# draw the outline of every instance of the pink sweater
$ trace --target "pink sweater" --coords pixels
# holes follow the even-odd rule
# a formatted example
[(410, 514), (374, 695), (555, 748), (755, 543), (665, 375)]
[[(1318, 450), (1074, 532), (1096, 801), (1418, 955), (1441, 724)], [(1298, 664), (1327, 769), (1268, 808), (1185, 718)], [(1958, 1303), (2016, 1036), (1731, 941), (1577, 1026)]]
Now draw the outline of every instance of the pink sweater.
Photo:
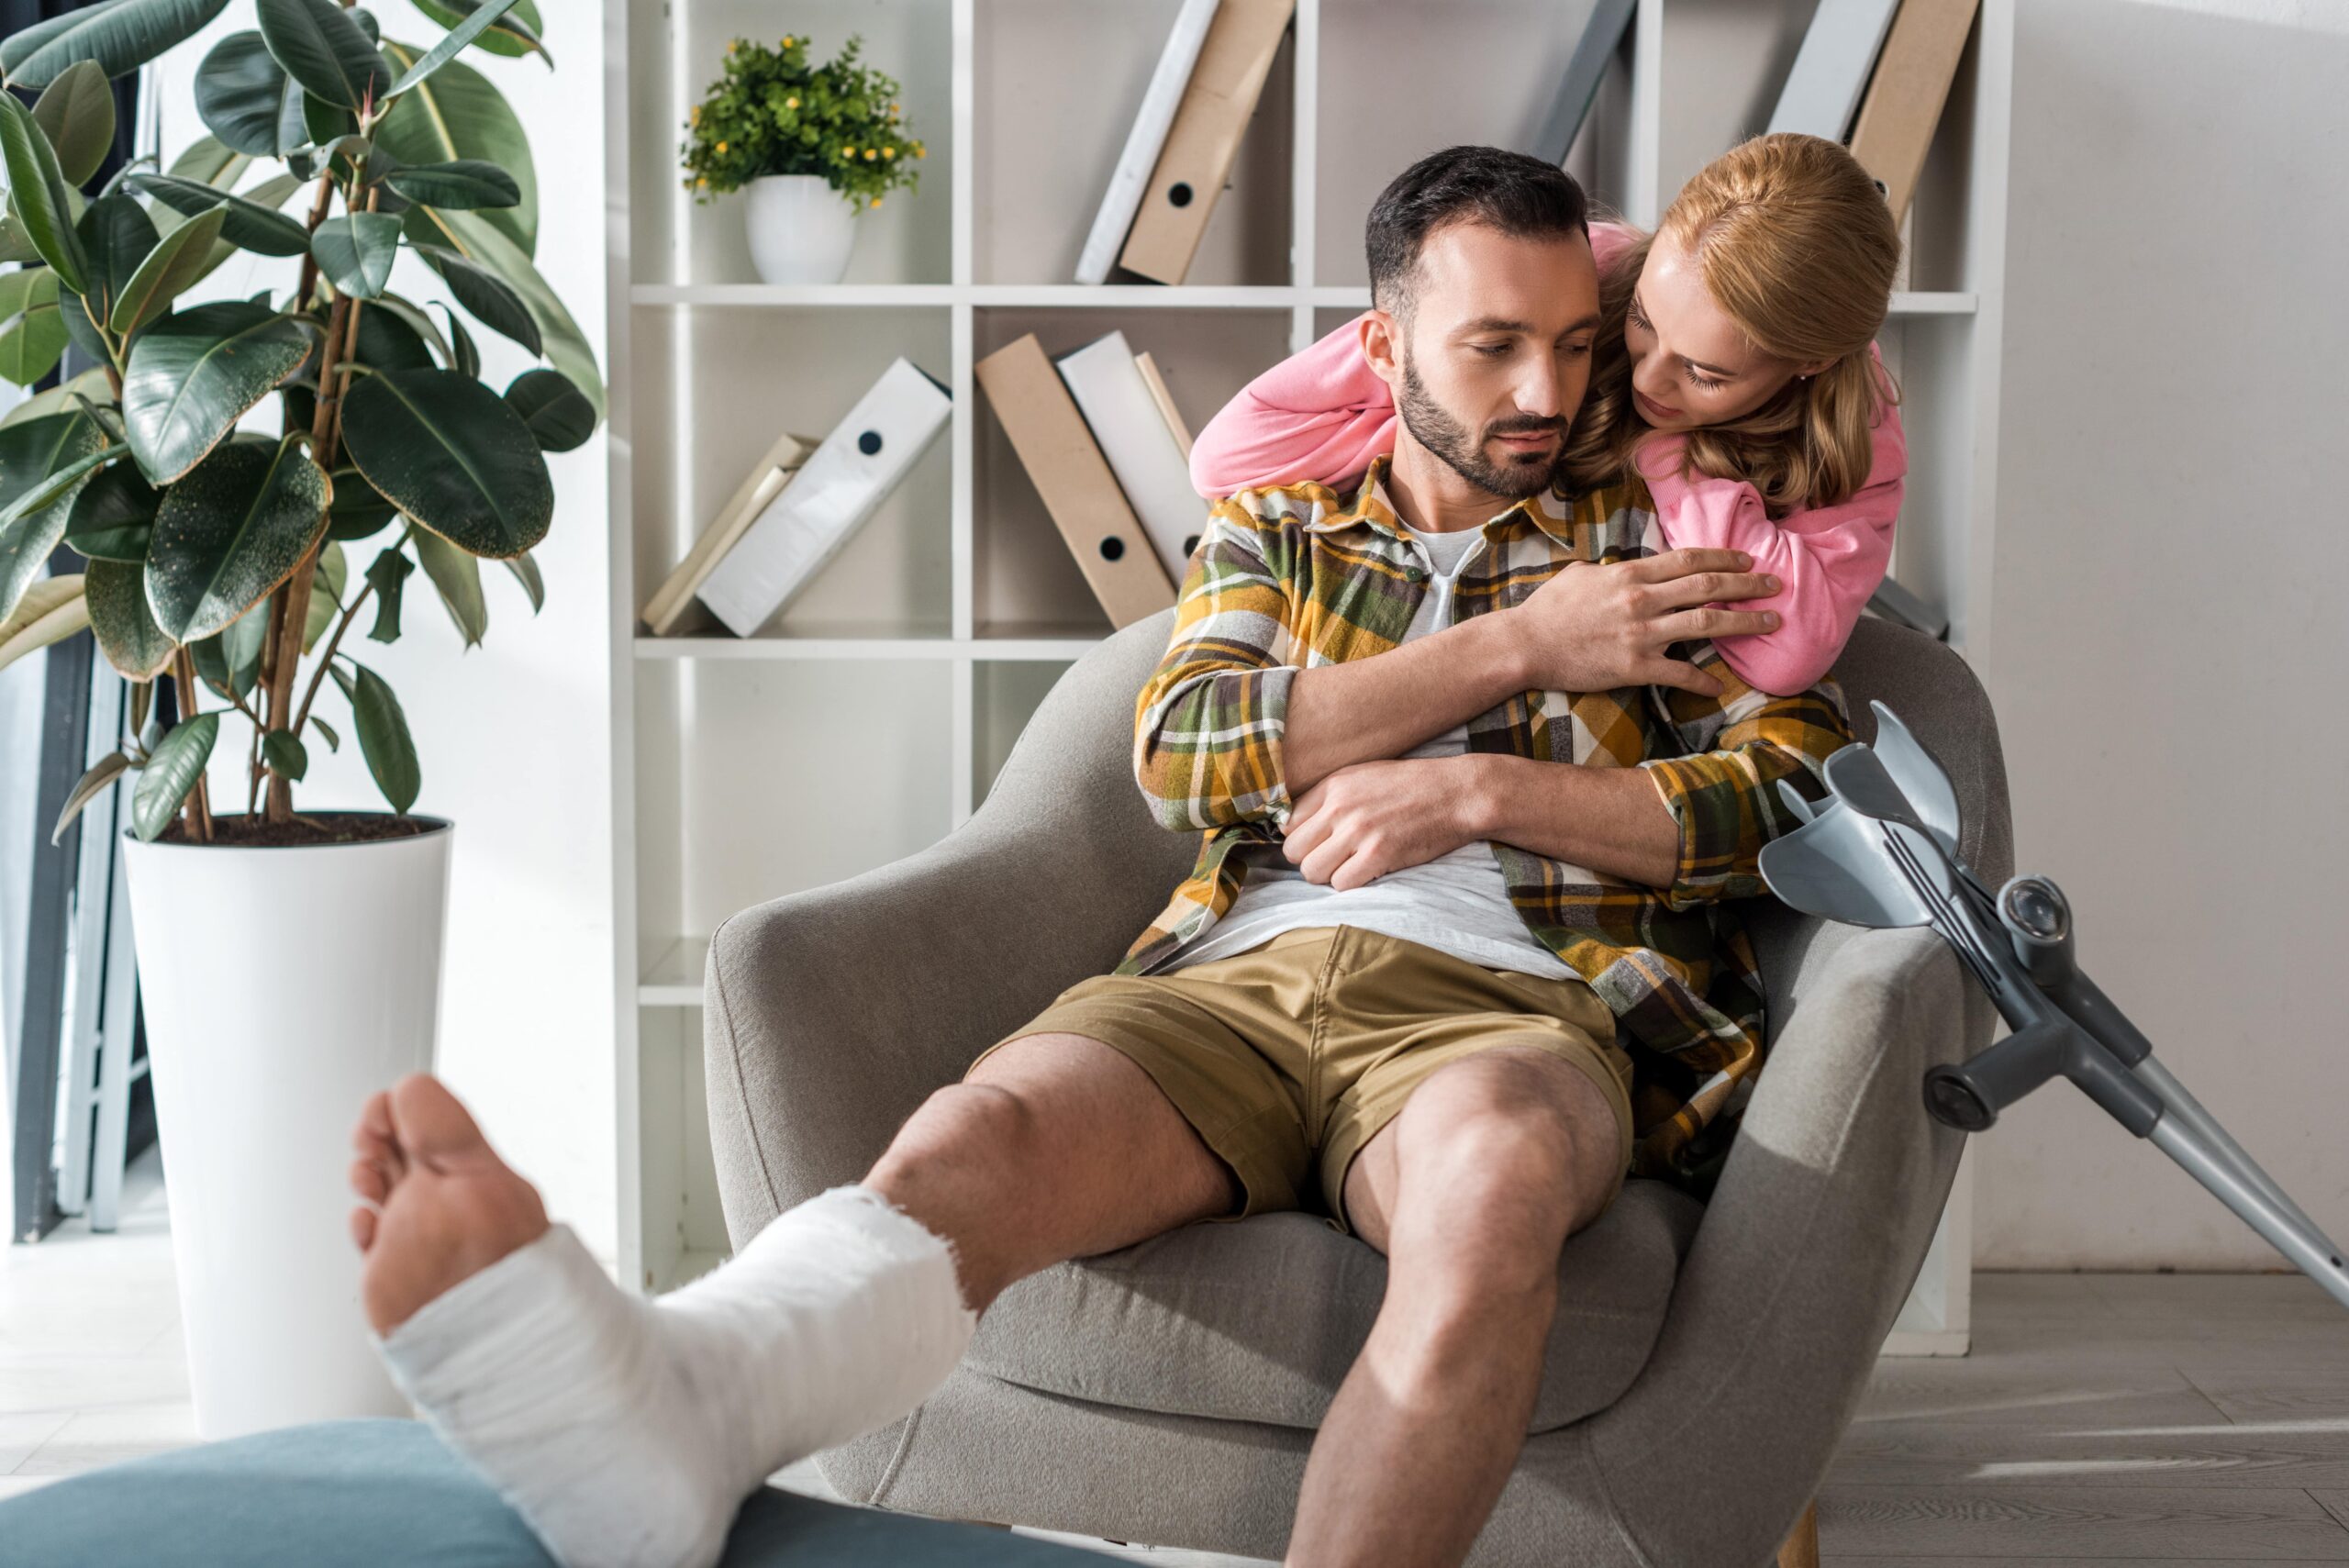
[[(1887, 572), (1906, 473), (1905, 434), (1897, 409), (1887, 403), (1874, 428), (1872, 463), (1866, 484), (1842, 503), (1770, 517), (1753, 484), (1681, 473), (1678, 437), (1644, 442), (1636, 460), (1653, 498), (1664, 539), (1674, 548), (1730, 548), (1751, 555), (1754, 572), (1778, 576), (1783, 589), (1776, 595), (1736, 602), (1731, 608), (1776, 611), (1783, 618), (1776, 632), (1719, 639), (1725, 661), (1751, 685), (1776, 695), (1794, 695), (1817, 683), (1840, 654), (1857, 617)], [(1189, 469), (1196, 490), (1212, 499), (1272, 484), (1319, 478), (1341, 489), (1364, 472), (1373, 457), (1393, 450), (1397, 419), (1389, 390), (1361, 357), (1356, 323), (1351, 322), (1256, 378), (1199, 432)], [(1636, 235), (1620, 225), (1593, 224), (1593, 250), (1602, 270), (1621, 254)]]

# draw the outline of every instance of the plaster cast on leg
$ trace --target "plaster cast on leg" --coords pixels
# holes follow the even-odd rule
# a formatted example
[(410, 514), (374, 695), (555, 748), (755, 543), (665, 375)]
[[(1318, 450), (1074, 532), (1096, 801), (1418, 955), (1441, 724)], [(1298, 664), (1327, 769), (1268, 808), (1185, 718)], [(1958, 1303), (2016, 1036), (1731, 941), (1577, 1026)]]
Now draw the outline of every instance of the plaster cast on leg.
[(376, 1343), (395, 1381), (451, 1444), (493, 1482), (564, 1568), (706, 1568), (717, 1561), (740, 1502), (778, 1468), (907, 1415), (946, 1379), (970, 1341), (977, 1318), (963, 1304), (950, 1245), (869, 1188), (838, 1186), (778, 1218), (727, 1264), (670, 1296), (647, 1303), (615, 1287), (567, 1226), (560, 1226), (436, 1297)]

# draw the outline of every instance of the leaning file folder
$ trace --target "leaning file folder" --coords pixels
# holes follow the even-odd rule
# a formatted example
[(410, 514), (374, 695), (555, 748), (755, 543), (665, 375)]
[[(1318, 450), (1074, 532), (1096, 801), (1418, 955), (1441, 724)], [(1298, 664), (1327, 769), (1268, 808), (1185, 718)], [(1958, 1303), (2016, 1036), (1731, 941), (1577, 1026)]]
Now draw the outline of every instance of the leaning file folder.
[(1216, 12), (1218, 0), (1185, 0), (1151, 81), (1141, 99), (1122, 151), (1082, 252), (1074, 281), (1096, 285), (1106, 281), (1125, 240)]
[(1766, 129), (1771, 133), (1798, 132), (1842, 142), (1859, 105), (1897, 8), (1898, 0), (1820, 0)]
[(898, 358), (825, 439), (703, 584), (698, 596), (737, 636), (751, 636), (800, 589), (872, 514), (908, 472), (948, 420), (952, 403), (945, 388), (906, 359)]
[(1185, 582), (1190, 558), (1208, 524), (1208, 506), (1191, 487), (1186, 452), (1177, 441), (1146, 377), (1121, 331), (1115, 331), (1056, 361), (1057, 369), (1172, 584)]
[(1183, 283), (1219, 200), (1294, 11), (1295, 0), (1220, 0), (1118, 261), (1128, 271), (1164, 284)]
[(1176, 587), (1163, 568), (1063, 379), (1032, 332), (977, 361), (973, 370), (1018, 458), (1112, 625), (1119, 629), (1174, 604)]

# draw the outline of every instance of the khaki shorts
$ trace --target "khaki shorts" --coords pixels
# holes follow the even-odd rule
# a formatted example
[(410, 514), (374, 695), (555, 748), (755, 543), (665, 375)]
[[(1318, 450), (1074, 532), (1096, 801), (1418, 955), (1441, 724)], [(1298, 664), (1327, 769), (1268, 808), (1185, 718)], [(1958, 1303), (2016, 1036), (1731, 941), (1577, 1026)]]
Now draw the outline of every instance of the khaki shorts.
[(1241, 1207), (1215, 1218), (1229, 1221), (1272, 1210), (1311, 1209), (1344, 1233), (1343, 1185), (1353, 1159), (1438, 1068), (1500, 1045), (1535, 1046), (1587, 1074), (1614, 1109), (1620, 1142), (1609, 1204), (1621, 1189), (1632, 1153), (1631, 1059), (1616, 1041), (1614, 1015), (1586, 983), (1487, 968), (1423, 944), (1353, 926), (1291, 929), (1241, 953), (1152, 975), (1094, 975), (1065, 990), (1030, 1022), (983, 1052), (971, 1068), (1016, 1039), (1063, 1031), (1105, 1042), (1141, 1066), (1244, 1187)]

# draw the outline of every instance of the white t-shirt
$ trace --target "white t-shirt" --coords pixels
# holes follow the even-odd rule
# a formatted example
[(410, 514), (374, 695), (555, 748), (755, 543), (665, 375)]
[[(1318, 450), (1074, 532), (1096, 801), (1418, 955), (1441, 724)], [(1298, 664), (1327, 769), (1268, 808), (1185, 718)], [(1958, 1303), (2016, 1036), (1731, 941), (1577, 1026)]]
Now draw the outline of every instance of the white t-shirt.
[[(1277, 843), (1242, 843), (1232, 851), (1248, 857), (1245, 880), (1233, 904), (1199, 941), (1177, 953), (1163, 968), (1167, 971), (1240, 953), (1289, 929), (1343, 924), (1419, 942), (1482, 966), (1564, 980), (1577, 974), (1534, 938), (1508, 897), (1504, 873), (1488, 842), (1477, 840), (1423, 864), (1391, 872), (1358, 887), (1342, 890), (1308, 881)], [(1482, 528), (1441, 532), (1406, 531), (1428, 558), (1432, 576), (1404, 641), (1450, 627), (1454, 586), (1461, 568), (1486, 543)], [(1468, 749), (1464, 723), (1403, 753), (1409, 759), (1459, 756)]]

